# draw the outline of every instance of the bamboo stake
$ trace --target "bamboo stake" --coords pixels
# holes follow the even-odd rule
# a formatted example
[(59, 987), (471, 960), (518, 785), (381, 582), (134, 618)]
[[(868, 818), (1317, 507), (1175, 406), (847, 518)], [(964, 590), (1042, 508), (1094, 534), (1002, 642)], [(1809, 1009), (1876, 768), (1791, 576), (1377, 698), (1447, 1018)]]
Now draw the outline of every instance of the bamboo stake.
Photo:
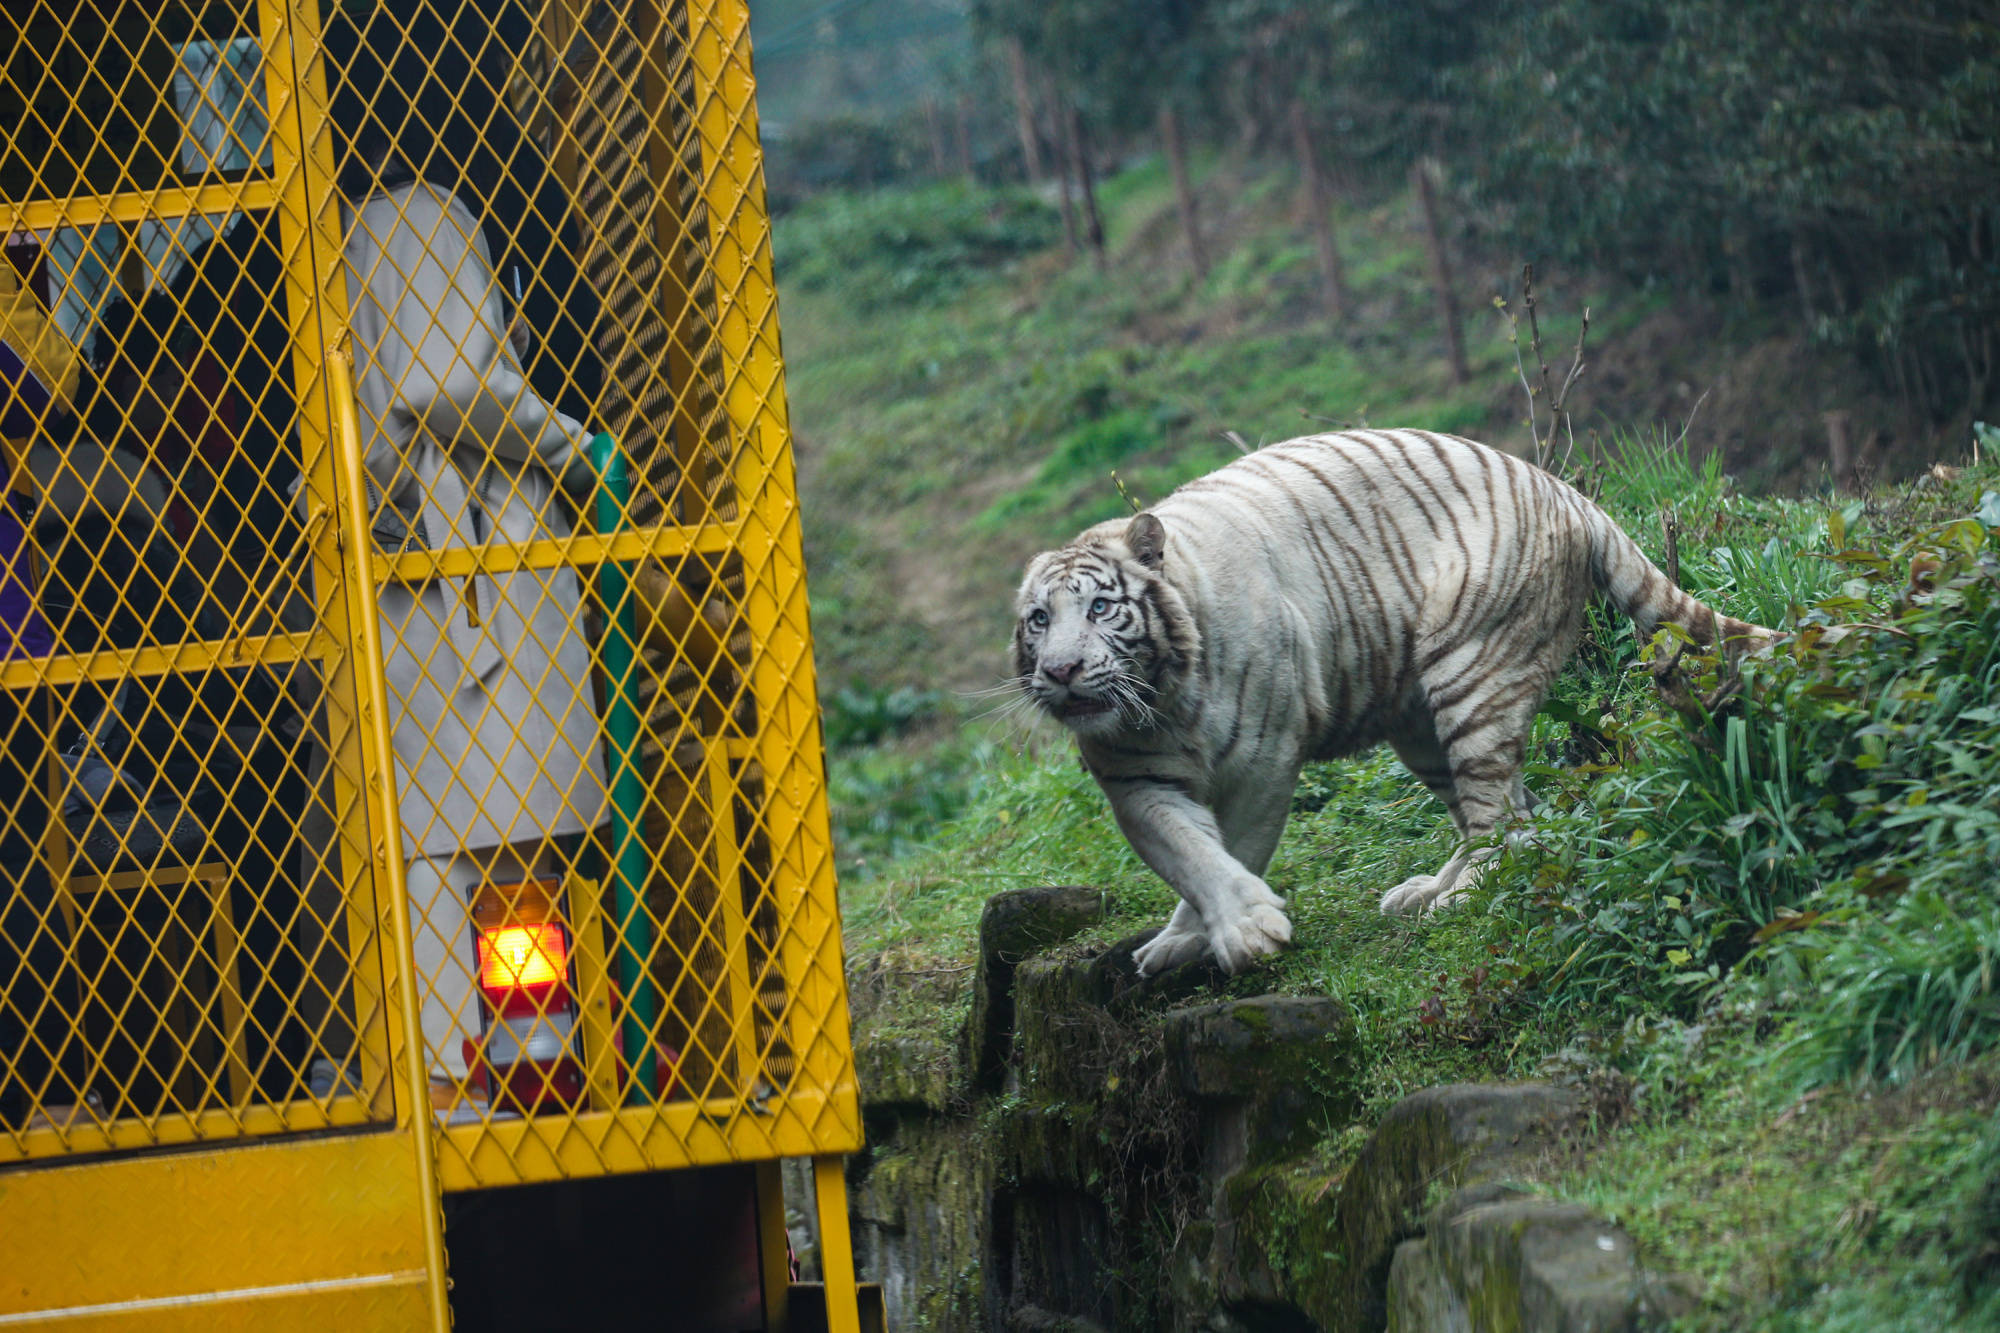
[(1011, 38), (1005, 43), (1016, 111), (1016, 126), (1021, 146), (1026, 179), (1031, 184), (1039, 184), (1047, 175), (1036, 126), (1035, 101), (1027, 67), (1025, 51), (1019, 38)]
[(1420, 160), (1412, 166), (1411, 176), (1423, 221), (1432, 277), (1441, 320), (1444, 326), (1448, 356), (1454, 385), (1463, 385), (1469, 381), (1470, 375), (1463, 343), (1460, 314), (1427, 160)]
[(1326, 311), (1335, 321), (1345, 321), (1348, 301), (1343, 268), (1333, 231), (1328, 183), (1322, 168), (1303, 101), (1295, 99), (1290, 106), (1291, 131), (1305, 198), (1308, 219), (1314, 238)]
[(1199, 229), (1195, 197), (1192, 190), (1178, 116), (1172, 104), (1163, 102), (1158, 111), (1158, 126), (1173, 181), (1177, 205), (1192, 264), (1198, 277), (1205, 280), (1209, 271), (1209, 261)]

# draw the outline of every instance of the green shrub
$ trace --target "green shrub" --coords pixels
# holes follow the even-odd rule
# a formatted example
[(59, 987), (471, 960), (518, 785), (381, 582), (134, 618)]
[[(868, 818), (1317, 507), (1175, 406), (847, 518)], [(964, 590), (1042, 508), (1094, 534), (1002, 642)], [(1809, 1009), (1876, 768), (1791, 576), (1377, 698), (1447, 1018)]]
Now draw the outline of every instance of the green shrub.
[(1133, 456), (1158, 446), (1160, 442), (1159, 427), (1150, 415), (1126, 409), (1103, 418), (1085, 423), (1066, 435), (1043, 463), (1037, 475), (1038, 483), (1053, 485), (1069, 484), (1102, 473)]
[(937, 716), (943, 707), (943, 695), (937, 691), (902, 687), (894, 689), (848, 686), (823, 701), (822, 710), (826, 744), (831, 750), (874, 744)]
[[(1968, 519), (1927, 530), (1889, 554), (1849, 546), (1844, 515), (1833, 513), (1823, 565), (1853, 576), (1807, 611), (1798, 637), (1769, 660), (1748, 663), (1741, 700), (1712, 717), (1689, 720), (1655, 711), (1607, 726), (1611, 758), (1576, 774), (1544, 769), (1555, 799), (1533, 842), (1510, 856), (1495, 880), (1506, 887), (1498, 908), (1531, 943), (1554, 995), (1638, 1011), (1687, 1009), (1753, 949), (1775, 978), (1813, 994), (1825, 1039), (1800, 1048), (1811, 1078), (1903, 1072), (1934, 1058), (1957, 1058), (1988, 1043), (1988, 889), (2000, 858), (2000, 533)], [(1809, 581), (1782, 563), (1729, 559), (1740, 600), (1763, 594), (1786, 601)], [(1712, 690), (1724, 669), (1714, 657), (1684, 655), (1694, 691)], [(1833, 621), (1848, 622), (1844, 637), (1825, 635)], [(1642, 657), (1669, 650), (1664, 637)]]
[(1970, 1167), (1960, 1182), (1957, 1214), (1952, 1220), (1957, 1252), (1956, 1266), (1961, 1288), (1968, 1302), (1995, 1296), (1995, 1287), (2000, 1284), (2000, 1115), (1996, 1115), (1987, 1127)]
[(1054, 212), (1026, 191), (980, 189), (956, 183), (861, 193), (832, 193), (807, 201), (786, 219), (777, 240), (776, 264), (782, 281), (805, 289), (835, 291), (857, 311), (937, 302), (1005, 263), (1050, 245), (1058, 233)]
[(872, 189), (918, 177), (934, 170), (921, 122), (908, 115), (846, 111), (791, 123), (783, 135), (766, 134), (766, 171), (774, 211), (794, 207), (802, 200), (823, 191)]
[(843, 878), (866, 878), (884, 865), (919, 851), (944, 825), (961, 816), (981, 785), (984, 769), (994, 760), (994, 748), (988, 742), (959, 742), (932, 749), (904, 750), (882, 747), (856, 747), (833, 752), (829, 758), (829, 792), (835, 849)]

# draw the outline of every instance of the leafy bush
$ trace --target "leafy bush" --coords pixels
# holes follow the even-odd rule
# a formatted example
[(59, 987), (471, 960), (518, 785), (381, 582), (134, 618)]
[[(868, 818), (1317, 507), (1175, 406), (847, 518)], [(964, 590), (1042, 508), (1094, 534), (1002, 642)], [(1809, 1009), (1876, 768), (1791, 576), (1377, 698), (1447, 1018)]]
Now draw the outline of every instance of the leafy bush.
[(940, 714), (944, 697), (937, 691), (902, 687), (891, 690), (851, 685), (836, 692), (822, 706), (826, 744), (836, 750), (857, 746), (871, 745), (905, 731)]
[(768, 180), (774, 208), (795, 207), (801, 200), (825, 190), (875, 188), (910, 179), (932, 169), (921, 124), (910, 116), (850, 111), (793, 123), (781, 137), (766, 132)]
[(831, 193), (808, 201), (786, 220), (777, 256), (778, 273), (787, 282), (809, 290), (834, 290), (859, 310), (941, 300), (997, 266), (1051, 245), (1059, 232), (1055, 213), (1026, 191), (979, 189), (956, 183), (857, 194)]
[(1960, 1196), (1952, 1227), (1958, 1250), (1956, 1266), (1961, 1287), (1968, 1301), (1991, 1295), (2000, 1275), (2000, 1114), (1988, 1124), (1969, 1169), (1963, 1173), (1958, 1190)]
[(1159, 427), (1151, 415), (1127, 409), (1098, 420), (1087, 422), (1068, 433), (1044, 462), (1037, 475), (1038, 482), (1049, 484), (1068, 484), (1105, 471), (1132, 456), (1158, 446), (1160, 439)]
[(937, 749), (914, 751), (882, 747), (851, 748), (834, 752), (829, 759), (829, 790), (835, 847), (843, 878), (865, 878), (882, 865), (918, 851), (940, 828), (961, 815), (977, 793), (997, 752), (988, 741), (952, 743)]
[[(1796, 637), (1770, 660), (1749, 663), (1740, 704), (1690, 720), (1657, 712), (1603, 726), (1614, 758), (1574, 774), (1544, 773), (1561, 785), (1537, 838), (1498, 877), (1512, 887), (1500, 909), (1532, 943), (1554, 994), (1629, 1010), (1684, 1009), (1754, 949), (1776, 982), (1816, 996), (1798, 1054), (1809, 1077), (1901, 1074), (1938, 1058), (1959, 1058), (2000, 1038), (1990, 986), (1999, 921), (1986, 902), (2000, 850), (2000, 531), (1968, 518), (1925, 530), (1889, 554), (1850, 545), (1842, 513), (1828, 517), (1831, 548), (1819, 561), (1853, 576), (1807, 611)], [(1770, 590), (1789, 574), (1731, 556), (1732, 576)], [(1724, 668), (1715, 658), (1686, 654), (1695, 691), (1713, 690)], [(1664, 637), (1642, 658), (1668, 651)]]

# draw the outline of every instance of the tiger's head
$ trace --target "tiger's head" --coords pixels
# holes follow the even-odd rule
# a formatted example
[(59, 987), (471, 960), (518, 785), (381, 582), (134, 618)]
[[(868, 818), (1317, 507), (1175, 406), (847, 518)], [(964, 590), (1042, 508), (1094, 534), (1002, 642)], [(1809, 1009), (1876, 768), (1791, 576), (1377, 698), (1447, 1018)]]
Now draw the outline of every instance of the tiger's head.
[(1060, 549), (1043, 553), (1030, 562), (1017, 596), (1013, 649), (1016, 682), (1042, 710), (1078, 734), (1103, 734), (1148, 723), (1185, 677), (1199, 649), (1199, 633), (1183, 598), (1162, 572), (1166, 562), (1167, 531), (1155, 515), (1142, 512), (1127, 522), (1099, 524)]

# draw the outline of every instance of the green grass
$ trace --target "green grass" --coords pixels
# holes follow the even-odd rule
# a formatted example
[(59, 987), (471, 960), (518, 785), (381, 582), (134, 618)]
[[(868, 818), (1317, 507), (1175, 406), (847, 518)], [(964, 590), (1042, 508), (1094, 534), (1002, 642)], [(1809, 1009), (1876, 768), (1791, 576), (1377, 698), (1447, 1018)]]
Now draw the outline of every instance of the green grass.
[(1744, 1014), (1692, 1028), (1661, 1026), (1632, 1043), (1646, 1049), (1654, 1082), (1640, 1084), (1640, 1109), (1597, 1153), (1557, 1171), (1544, 1188), (1592, 1207), (1633, 1232), (1651, 1262), (1695, 1281), (1703, 1296), (1701, 1309), (1677, 1326), (1687, 1330), (1757, 1330), (1790, 1333), (1988, 1329), (2000, 1318), (2000, 1301), (1987, 1272), (1999, 1230), (1981, 1212), (1994, 1175), (2000, 1072), (1992, 1059), (1935, 1072), (1908, 1089), (1869, 1094), (1837, 1089), (1802, 1100), (1788, 1081), (1766, 1069), (1756, 1016)]
[(1047, 207), (1021, 191), (982, 191), (953, 183), (892, 191), (821, 194), (800, 208), (786, 230), (783, 255), (788, 282), (803, 291), (838, 290), (846, 301), (865, 310), (933, 303), (950, 297), (984, 274), (1045, 247), (1054, 239), (1055, 217)]

